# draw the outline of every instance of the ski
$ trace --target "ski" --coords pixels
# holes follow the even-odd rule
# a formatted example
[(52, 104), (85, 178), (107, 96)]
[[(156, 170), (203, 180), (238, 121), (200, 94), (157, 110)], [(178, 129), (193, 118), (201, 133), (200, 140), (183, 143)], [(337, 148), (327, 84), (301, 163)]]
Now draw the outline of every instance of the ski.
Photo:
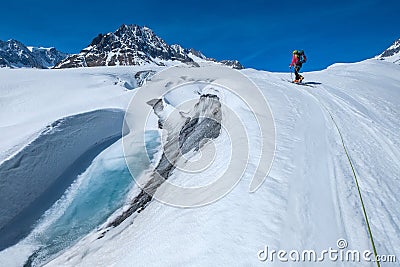
[(307, 83), (308, 82), (302, 83), (304, 82), (299, 82), (297, 83), (291, 80), (281, 79), (284, 81), (286, 81), (290, 83), (303, 86), (306, 86), (314, 88), (316, 87), (312, 85)]
[(290, 81), (292, 83), (298, 85), (311, 87), (315, 88), (316, 87), (309, 84), (300, 82), (296, 82)]

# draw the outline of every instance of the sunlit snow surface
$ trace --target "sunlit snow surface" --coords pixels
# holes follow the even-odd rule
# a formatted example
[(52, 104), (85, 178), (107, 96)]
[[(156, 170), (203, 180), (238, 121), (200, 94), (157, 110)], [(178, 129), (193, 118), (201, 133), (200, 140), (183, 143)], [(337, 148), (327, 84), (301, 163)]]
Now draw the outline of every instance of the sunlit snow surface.
[[(400, 66), (376, 60), (369, 60), (352, 64), (336, 64), (323, 71), (304, 73), (305, 81), (312, 82), (312, 86), (300, 86), (289, 83), (290, 73), (273, 73), (248, 69), (243, 71), (262, 91), (271, 106), (276, 126), (276, 152), (272, 170), (259, 190), (252, 194), (248, 191), (250, 180), (248, 172), (233, 190), (222, 199), (210, 205), (193, 209), (174, 208), (154, 201), (141, 213), (108, 232), (102, 239), (97, 240), (97, 233), (89, 234), (50, 262), (48, 266), (269, 266), (281, 266), (276, 262), (259, 262), (256, 253), (267, 245), (274, 250), (309, 249), (322, 250), (336, 247), (336, 242), (340, 237), (347, 240), (349, 249), (365, 250), (372, 249), (353, 176), (337, 131), (325, 107), (329, 110), (341, 131), (360, 183), (362, 193), (377, 248), (378, 254), (390, 254), (400, 256), (400, 210), (399, 206), (400, 142), (399, 126), (400, 108)], [(124, 173), (120, 148), (118, 142), (97, 158), (85, 173), (95, 171), (99, 165), (105, 164), (103, 171), (113, 177), (115, 173)], [(19, 267), (31, 253), (31, 247), (23, 247), (21, 243), (0, 253), (0, 261), (11, 267), (13, 262)], [(217, 175), (224, 166), (224, 159), (220, 166), (213, 163), (213, 169), (197, 175), (195, 179), (206, 180), (213, 174)], [(373, 263), (332, 262), (327, 260), (322, 266), (377, 266)], [(220, 149), (219, 153), (230, 155), (224, 148), (226, 135), (222, 134), (216, 142)], [(170, 179), (180, 184), (185, 184), (185, 173), (176, 172)], [(83, 185), (82, 174), (72, 186)], [(249, 173), (257, 162), (251, 157), (249, 167)], [(20, 142), (9, 143), (3, 147), (10, 148)], [(125, 183), (123, 179), (116, 185), (122, 187)], [(103, 216), (94, 212), (93, 217)], [(111, 197), (108, 201), (119, 202)], [(383, 266), (397, 266), (389, 263)], [(84, 73), (85, 69), (75, 70)], [(257, 139), (256, 134), (249, 137)], [(77, 217), (85, 215), (76, 213)]]

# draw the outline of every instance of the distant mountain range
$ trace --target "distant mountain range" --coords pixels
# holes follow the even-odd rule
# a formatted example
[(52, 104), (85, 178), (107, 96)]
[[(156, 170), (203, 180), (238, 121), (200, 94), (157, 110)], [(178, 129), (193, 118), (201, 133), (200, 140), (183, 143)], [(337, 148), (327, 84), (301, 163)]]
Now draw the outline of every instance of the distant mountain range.
[(66, 68), (83, 67), (104, 66), (127, 65), (135, 65), (154, 64), (162, 66), (177, 63), (196, 64), (197, 61), (212, 61), (219, 62), (237, 69), (241, 69), (244, 67), (236, 60), (229, 60), (217, 61), (214, 59), (208, 58), (200, 52), (193, 49), (186, 49), (177, 44), (169, 45), (149, 28), (136, 25), (122, 25), (116, 31), (105, 34), (100, 34), (92, 40), (88, 47), (84, 48), (80, 53), (71, 55), (57, 64), (54, 68)]
[(68, 55), (65, 53), (61, 52), (54, 48), (28, 47), (16, 40), (11, 39), (7, 41), (0, 41), (0, 67), (4, 67), (17, 68), (21, 67), (36, 68), (50, 68), (67, 57)]
[[(149, 28), (136, 25), (127, 25), (123, 24), (114, 32), (110, 32), (106, 34), (100, 34), (92, 40), (88, 47), (81, 50), (80, 53), (71, 55), (61, 52), (54, 48), (28, 47), (16, 40), (0, 41), (0, 67), (4, 67), (17, 68), (21, 67), (36, 68), (54, 68), (58, 69), (65, 68), (104, 66), (129, 65), (136, 65), (155, 64), (161, 66), (173, 65), (179, 63), (183, 63), (191, 65), (197, 65), (197, 62), (206, 61), (211, 61), (227, 65), (238, 70), (244, 68), (242, 64), (236, 60), (224, 60), (218, 61), (212, 58), (207, 57), (199, 51), (192, 48), (188, 49), (184, 48), (177, 44), (169, 45)], [(389, 48), (375, 58), (400, 64), (400, 39), (392, 44)]]
[(173, 65), (179, 63), (191, 64), (195, 65), (201, 61), (211, 61), (227, 65), (233, 68), (240, 69), (244, 67), (236, 60), (226, 60), (218, 61), (212, 58), (208, 58), (199, 51), (192, 49), (186, 49), (177, 44), (169, 45), (149, 28), (136, 25), (122, 25), (116, 31), (105, 34), (100, 34), (91, 41), (90, 45), (79, 52), (81, 53), (68, 55), (53, 48), (48, 48), (28, 47), (16, 40), (0, 41), (0, 67), (6, 67), (17, 68), (21, 67), (36, 68), (67, 68), (124, 65), (136, 65), (155, 64), (160, 66)]

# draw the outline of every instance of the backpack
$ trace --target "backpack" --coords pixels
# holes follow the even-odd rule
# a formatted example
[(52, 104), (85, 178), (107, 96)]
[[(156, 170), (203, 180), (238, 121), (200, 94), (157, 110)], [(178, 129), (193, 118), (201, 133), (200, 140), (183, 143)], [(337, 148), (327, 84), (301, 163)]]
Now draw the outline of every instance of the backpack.
[(306, 63), (307, 59), (305, 54), (303, 50), (300, 50), (298, 53), (299, 61), (302, 63)]

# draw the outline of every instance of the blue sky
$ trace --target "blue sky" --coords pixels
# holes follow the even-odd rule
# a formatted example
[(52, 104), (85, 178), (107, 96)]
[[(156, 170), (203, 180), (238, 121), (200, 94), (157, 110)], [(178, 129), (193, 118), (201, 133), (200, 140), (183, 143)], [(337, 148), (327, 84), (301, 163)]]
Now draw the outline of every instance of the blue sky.
[(203, 52), (206, 56), (218, 59), (238, 59), (244, 66), (273, 71), (287, 71), (292, 49), (304, 49), (309, 59), (308, 63), (304, 66), (304, 71), (322, 69), (336, 62), (353, 62), (372, 57), (387, 47), (396, 39), (400, 38), (399, 26), (400, 8), (400, 0), (359, 0), (265, 1), (256, 0), (228, 1), (209, 0), (195, 1), (157, 0), (145, 1), (99, 0), (95, 1), (69, 0), (12, 1), (2, 2), (0, 21), (0, 40), (14, 39), (22, 41), (25, 45), (46, 46), (53, 46), (64, 52), (76, 53), (88, 45), (97, 34), (114, 31), (122, 24), (134, 24), (145, 25), (152, 29), (169, 44), (178, 43), (187, 48), (192, 47)]

